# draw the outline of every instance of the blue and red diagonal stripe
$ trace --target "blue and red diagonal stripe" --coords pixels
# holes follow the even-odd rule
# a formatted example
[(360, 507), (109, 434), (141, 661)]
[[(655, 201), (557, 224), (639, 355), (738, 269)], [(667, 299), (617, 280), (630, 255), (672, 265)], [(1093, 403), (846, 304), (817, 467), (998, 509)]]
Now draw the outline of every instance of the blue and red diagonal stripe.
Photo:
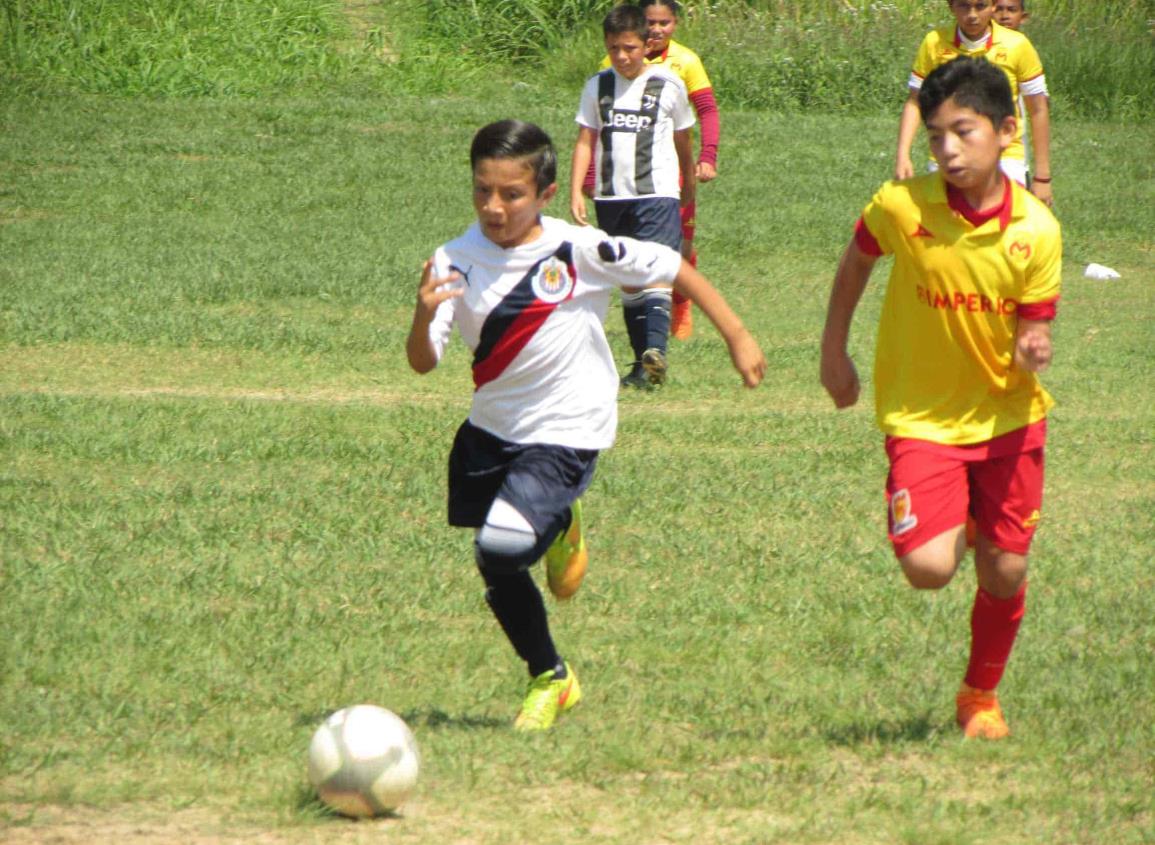
[[(556, 257), (566, 264), (572, 283), (576, 285), (576, 276), (572, 262), (571, 244), (564, 242), (554, 254), (538, 261), (490, 313), (482, 326), (480, 341), (474, 355), (472, 369), (475, 389), (497, 378), (531, 339), (560, 302), (545, 302), (537, 297), (533, 289), (533, 281), (544, 263)], [(572, 289), (567, 297), (572, 296)]]

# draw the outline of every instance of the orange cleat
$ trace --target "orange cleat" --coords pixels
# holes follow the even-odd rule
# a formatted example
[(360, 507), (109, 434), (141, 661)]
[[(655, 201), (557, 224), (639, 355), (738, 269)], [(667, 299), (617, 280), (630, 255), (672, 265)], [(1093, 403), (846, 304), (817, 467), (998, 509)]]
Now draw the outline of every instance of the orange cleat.
[(956, 697), (956, 717), (967, 738), (1000, 739), (1009, 736), (1010, 732), (1002, 713), (994, 690), (980, 690), (963, 683)]

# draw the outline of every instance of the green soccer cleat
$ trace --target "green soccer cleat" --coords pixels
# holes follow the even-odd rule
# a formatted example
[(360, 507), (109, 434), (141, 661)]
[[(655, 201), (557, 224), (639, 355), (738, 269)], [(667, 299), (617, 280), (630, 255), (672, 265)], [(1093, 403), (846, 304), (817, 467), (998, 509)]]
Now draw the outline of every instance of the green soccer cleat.
[(582, 509), (580, 500), (575, 500), (571, 507), (571, 522), (568, 528), (559, 533), (544, 555), (548, 586), (552, 594), (559, 599), (568, 599), (578, 591), (585, 576), (588, 565), (588, 553), (583, 532)]
[(570, 710), (580, 701), (582, 693), (576, 675), (566, 662), (564, 665), (565, 677), (556, 678), (556, 670), (550, 670), (535, 677), (529, 683), (524, 701), (514, 723), (514, 729), (520, 731), (545, 731), (551, 727), (560, 713)]

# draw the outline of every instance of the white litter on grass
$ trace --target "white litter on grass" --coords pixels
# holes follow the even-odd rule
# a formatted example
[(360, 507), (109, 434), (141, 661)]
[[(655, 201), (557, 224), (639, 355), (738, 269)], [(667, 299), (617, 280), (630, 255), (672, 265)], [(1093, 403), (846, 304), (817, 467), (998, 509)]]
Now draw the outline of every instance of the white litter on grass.
[(1084, 272), (1084, 276), (1091, 279), (1102, 280), (1116, 279), (1121, 278), (1120, 274), (1112, 268), (1096, 263), (1090, 263), (1086, 268)]

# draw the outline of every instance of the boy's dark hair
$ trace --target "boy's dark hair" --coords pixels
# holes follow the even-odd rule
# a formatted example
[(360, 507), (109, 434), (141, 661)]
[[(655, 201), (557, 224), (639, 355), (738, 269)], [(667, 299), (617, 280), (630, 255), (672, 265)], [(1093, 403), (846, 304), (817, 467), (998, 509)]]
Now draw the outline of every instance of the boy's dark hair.
[(679, 15), (681, 10), (678, 0), (641, 0), (638, 4), (643, 10), (651, 6), (657, 5), (664, 6), (670, 9), (676, 17)]
[(603, 19), (603, 35), (607, 37), (631, 32), (638, 35), (644, 43), (649, 35), (649, 30), (644, 13), (640, 7), (632, 4), (625, 4), (614, 7)]
[(989, 119), (996, 128), (1000, 127), (1006, 118), (1015, 116), (1015, 108), (1009, 81), (1005, 73), (996, 66), (981, 58), (961, 56), (934, 69), (925, 79), (918, 94), (918, 102), (921, 118), (924, 124), (946, 100), (953, 98), (957, 105), (969, 108)]
[(508, 119), (489, 124), (478, 130), (473, 139), (470, 150), (471, 168), (476, 169), (482, 159), (525, 159), (533, 171), (538, 195), (556, 181), (557, 171), (557, 156), (550, 136), (537, 125), (514, 119)]

